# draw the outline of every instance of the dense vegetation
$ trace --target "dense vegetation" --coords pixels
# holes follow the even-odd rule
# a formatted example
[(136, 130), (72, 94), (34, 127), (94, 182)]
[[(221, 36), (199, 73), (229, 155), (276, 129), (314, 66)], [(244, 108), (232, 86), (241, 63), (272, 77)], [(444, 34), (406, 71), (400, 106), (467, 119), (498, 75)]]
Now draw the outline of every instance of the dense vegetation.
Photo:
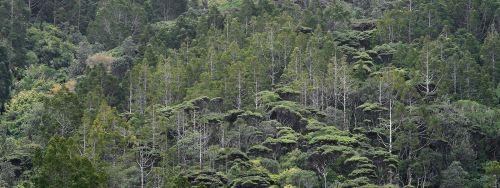
[(0, 187), (235, 187), (239, 188), (280, 187), (499, 187), (500, 182), (500, 63), (500, 0), (275, 0), (201, 0), (0, 0)]

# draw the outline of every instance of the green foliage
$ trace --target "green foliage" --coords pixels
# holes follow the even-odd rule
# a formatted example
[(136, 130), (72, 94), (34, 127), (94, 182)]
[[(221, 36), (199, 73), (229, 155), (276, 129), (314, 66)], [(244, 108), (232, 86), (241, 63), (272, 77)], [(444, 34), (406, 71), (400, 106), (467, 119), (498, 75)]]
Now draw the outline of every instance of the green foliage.
[(187, 1), (181, 0), (183, 1), (169, 1), (155, 0), (151, 0), (147, 2), (147, 9), (146, 9), (148, 13), (149, 19), (155, 21), (159, 20), (163, 20), (164, 21), (173, 19), (184, 12), (187, 8)]
[(55, 84), (59, 84), (64, 82), (67, 78), (65, 72), (61, 70), (57, 70), (48, 66), (44, 64), (33, 64), (25, 69), (22, 74), (23, 74), (23, 79), (19, 81), (16, 85), (17, 91), (28, 90), (34, 90), (40, 92), (46, 92), (50, 91)]
[(258, 93), (258, 100), (259, 100), (261, 104), (268, 105), (272, 104), (271, 103), (279, 101), (280, 99), (279, 95), (277, 93), (269, 91), (263, 91)]
[(36, 127), (42, 125), (42, 118), (40, 117), (45, 109), (44, 106), (44, 102), (45, 96), (41, 93), (34, 91), (22, 91), (12, 98), (6, 106), (6, 110), (5, 115), (14, 118), (2, 122), (7, 128), (8, 133), (16, 138), (22, 137), (35, 136), (37, 131), (38, 131)]
[(343, 1), (195, 0), (191, 1), (155, 0), (44, 0), (0, 0), (0, 106), (0, 145), (0, 187), (298, 187), (493, 187), (499, 184), (498, 168), (500, 121), (500, 83), (497, 63), (499, 51), (499, 5), (495, 0), (377, 1)]
[[(28, 65), (25, 56), (26, 58), (27, 37), (26, 33), (27, 33), (26, 29), (31, 25), (29, 21), (30, 15), (30, 10), (25, 1), (0, 1), (0, 38), (1, 48), (6, 48), (10, 50), (8, 58), (7, 58), (5, 49), (2, 49), (3, 52), (1, 52), (3, 61), (8, 60), (8, 66), (11, 70), (15, 77), (17, 73), (17, 67), (22, 68)], [(3, 64), (4, 67), (6, 64)]]
[(245, 176), (245, 177), (234, 179), (236, 180), (233, 180), (230, 186), (236, 188), (236, 187), (247, 188), (254, 188), (252, 187), (258, 188), (262, 188), (269, 187), (270, 183), (271, 184), (269, 180), (264, 177), (260, 176)]
[(74, 143), (70, 140), (59, 137), (54, 137), (49, 142), (46, 149), (43, 151), (38, 151), (34, 161), (35, 166), (34, 173), (34, 182), (37, 187), (52, 187), (56, 186), (71, 187), (105, 187), (106, 176), (99, 168), (95, 166), (87, 159), (79, 155), (74, 149)]
[(201, 171), (191, 174), (187, 174), (187, 179), (192, 186), (197, 187), (203, 187), (218, 186), (222, 186), (226, 184), (227, 183), (227, 179), (223, 176), (214, 172), (210, 171)]
[(490, 162), (486, 163), (485, 168), (486, 173), (492, 175), (499, 175), (500, 173), (500, 163), (497, 161), (488, 161)]
[[(75, 45), (71, 43), (71, 41), (66, 34), (57, 27), (53, 25), (48, 24), (44, 24), (38, 27), (32, 26), (27, 31), (28, 41), (34, 54), (36, 54), (36, 58), (32, 58), (28, 59), (33, 63), (42, 64), (55, 68), (60, 68), (67, 67), (74, 63), (75, 57), (76, 49)], [(29, 51), (28, 54), (32, 54)]]
[(7, 100), (9, 97), (12, 81), (10, 67), (9, 62), (7, 61), (9, 58), (9, 46), (8, 46), (6, 41), (2, 38), (0, 38), (0, 58), (2, 59), (0, 62), (0, 112), (4, 112), (4, 104)]
[(306, 137), (307, 137), (309, 144), (314, 145), (321, 145), (328, 144), (337, 145), (354, 146), (358, 144), (358, 141), (354, 138), (347, 132), (345, 131), (341, 131), (334, 127), (324, 127), (317, 131), (309, 133)]
[(450, 164), (450, 165), (447, 169), (442, 172), (443, 180), (440, 186), (441, 187), (453, 187), (462, 186), (467, 184), (468, 173), (462, 168), (460, 162), (455, 161)]
[(378, 103), (365, 103), (361, 105), (356, 108), (362, 109), (365, 112), (378, 112), (383, 111), (388, 109), (382, 106)]
[(123, 0), (113, 0), (109, 1), (99, 1), (95, 19), (90, 24), (88, 30), (90, 41), (102, 43), (108, 49), (118, 45), (122, 41), (129, 36), (133, 36), (141, 30), (146, 20), (146, 14), (144, 8), (137, 1)]
[(282, 185), (288, 185), (310, 187), (315, 187), (319, 185), (319, 182), (317, 177), (313, 171), (303, 170), (299, 168), (294, 167), (286, 170), (280, 173), (278, 177), (279, 180)]

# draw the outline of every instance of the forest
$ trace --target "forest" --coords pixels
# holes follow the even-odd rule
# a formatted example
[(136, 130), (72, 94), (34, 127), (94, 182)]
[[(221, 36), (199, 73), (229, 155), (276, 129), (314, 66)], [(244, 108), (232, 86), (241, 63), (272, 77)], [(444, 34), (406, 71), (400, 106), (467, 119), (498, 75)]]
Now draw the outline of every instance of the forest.
[(0, 0), (0, 187), (30, 188), (34, 187), (89, 188), (112, 187), (217, 188), (351, 188), (355, 187), (454, 188), (500, 188), (500, 63), (500, 0)]

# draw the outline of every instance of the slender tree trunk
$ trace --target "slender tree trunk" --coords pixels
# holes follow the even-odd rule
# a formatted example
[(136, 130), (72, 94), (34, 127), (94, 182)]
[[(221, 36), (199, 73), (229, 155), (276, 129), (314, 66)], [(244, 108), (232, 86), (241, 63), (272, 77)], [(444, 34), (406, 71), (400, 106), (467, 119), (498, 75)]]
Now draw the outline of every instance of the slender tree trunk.
[(132, 77), (132, 73), (130, 68), (130, 64), (129, 66), (129, 102), (128, 100), (129, 104), (129, 114), (132, 114), (132, 102), (133, 92)]
[(241, 124), (238, 124), (238, 149), (241, 149)]
[(180, 144), (181, 134), (181, 129), (180, 124), (182, 123), (180, 118), (181, 114), (179, 113), (177, 113), (177, 122), (176, 120), (177, 128), (176, 144), (177, 146), (177, 156), (180, 161), (181, 158)]
[(14, 0), (11, 0), (10, 5), (11, 3), (10, 12), (10, 19), (11, 17), (10, 21), (11, 23), (10, 22), (11, 26), (11, 32), (13, 32), (13, 29), (12, 29), (14, 25)]
[(141, 180), (141, 188), (144, 188), (145, 176), (144, 172), (145, 168), (144, 159), (144, 152), (142, 147), (140, 150), (138, 165), (139, 164)]
[(431, 12), (429, 8), (428, 13), (428, 27), (429, 31), (428, 34), (430, 37), (431, 32), (430, 34), (431, 30)]
[(393, 139), (392, 135), (393, 135), (392, 116), (392, 98), (390, 98), (389, 101), (389, 153), (392, 153), (392, 148), (393, 144), (392, 143)]
[(327, 181), (327, 175), (328, 173), (327, 172), (323, 172), (322, 175), (323, 180), (324, 188), (328, 188)]
[(226, 29), (226, 41), (229, 41), (229, 31), (230, 23), (228, 18), (227, 21), (226, 26), (227, 24)]
[(413, 181), (412, 177), (412, 173), (411, 168), (410, 166), (407, 170), (407, 177), (408, 181), (407, 185), (409, 188), (412, 184), (412, 179)]
[(209, 55), (210, 72), (210, 77), (212, 81), (214, 78), (213, 71), (214, 73), (213, 59), (213, 55), (211, 51)]
[(496, 87), (496, 64), (495, 53), (492, 53), (492, 57), (491, 55), (492, 61), (492, 72), (493, 84), (495, 84), (494, 87)]
[(257, 67), (257, 65), (255, 65), (255, 61), (254, 60), (253, 70), (253, 74), (255, 86), (255, 102), (254, 100), (255, 104), (255, 109), (259, 108), (258, 107), (258, 102), (259, 104), (258, 97), (258, 91), (259, 93), (258, 84), (258, 80), (256, 71)]
[(202, 151), (203, 147), (202, 140), (203, 132), (201, 128), (201, 124), (200, 123), (198, 130), (199, 128), (199, 140), (198, 138), (199, 146), (199, 164), (201, 170), (202, 168), (203, 162), (202, 155)]
[(87, 146), (86, 139), (87, 130), (86, 132), (86, 126), (84, 123), (83, 128), (83, 154), (86, 155), (86, 144)]
[(221, 147), (224, 148), (225, 148), (225, 127), (224, 129), (223, 125), (220, 125), (222, 130), (221, 141)]
[(456, 61), (453, 61), (453, 80), (454, 92), (456, 95), (457, 91), (457, 68)]
[(425, 87), (426, 91), (426, 94), (429, 95), (431, 91), (430, 88), (431, 79), (430, 77), (429, 58), (429, 47), (427, 44), (426, 60), (425, 66), (426, 72), (425, 79), (426, 89)]
[[(333, 90), (334, 88), (333, 95), (334, 105), (334, 109), (337, 110), (338, 104), (337, 106), (338, 94), (338, 84), (337, 84), (339, 79), (338, 78), (338, 67), (337, 56), (337, 52), (335, 48), (334, 63), (334, 79), (333, 84), (334, 82)], [(337, 122), (337, 117), (335, 114), (334, 119), (335, 117), (335, 122)]]
[(412, 16), (412, 0), (409, 0), (409, 10), (408, 25), (408, 42), (411, 42), (412, 38), (411, 37), (412, 30), (411, 26)]
[(144, 91), (142, 92), (143, 98), (143, 106), (142, 108), (143, 114), (147, 105), (147, 96), (148, 92), (147, 90), (148, 86), (146, 85), (148, 85), (147, 81), (148, 83), (148, 68), (149, 68), (147, 64), (145, 64), (144, 67), (144, 72), (143, 85)]
[(275, 73), (276, 75), (275, 68), (276, 68), (275, 65), (274, 48), (274, 34), (272, 29), (271, 29), (270, 33), (270, 37), (269, 42), (270, 42), (271, 60), (271, 64), (272, 62), (271, 69), (271, 85), (274, 91), (275, 81)]
[(170, 103), (170, 93), (169, 89), (170, 79), (169, 71), (167, 63), (165, 63), (164, 68), (165, 69), (164, 76), (164, 94), (164, 105), (169, 105)]
[(470, 33), (470, 20), (471, 14), (472, 4), (471, 0), (468, 0), (467, 7), (466, 23), (467, 32), (468, 30)]
[[(394, 128), (392, 126), (392, 95), (389, 99), (389, 154), (392, 154), (392, 133), (394, 130)], [(392, 169), (389, 169), (389, 184), (393, 184), (392, 183), (393, 174)]]
[(344, 130), (346, 130), (348, 129), (347, 120), (347, 95), (348, 91), (347, 84), (347, 79), (346, 66), (348, 65), (343, 65), (343, 76), (342, 80), (343, 84), (343, 118)]
[(53, 5), (52, 3), (53, 9), (53, 23), (55, 26), (56, 22), (56, 15), (57, 5), (56, 0), (54, 0), (52, 1)]
[(498, 179), (498, 175), (494, 175), (495, 183), (495, 188), (500, 188), (499, 182)]
[(81, 12), (81, 0), (78, 0), (77, 5), (78, 3), (78, 7), (77, 22), (77, 29), (80, 30), (80, 26)]
[(237, 109), (241, 109), (242, 101), (242, 90), (241, 75), (241, 70), (238, 70), (238, 92), (237, 105)]
[(153, 104), (153, 110), (152, 114), (153, 112), (152, 117), (153, 115), (152, 119), (153, 117), (152, 122), (152, 148), (154, 151), (156, 144), (156, 122), (155, 111), (155, 107)]
[(379, 104), (382, 104), (382, 79), (380, 79), (379, 82)]

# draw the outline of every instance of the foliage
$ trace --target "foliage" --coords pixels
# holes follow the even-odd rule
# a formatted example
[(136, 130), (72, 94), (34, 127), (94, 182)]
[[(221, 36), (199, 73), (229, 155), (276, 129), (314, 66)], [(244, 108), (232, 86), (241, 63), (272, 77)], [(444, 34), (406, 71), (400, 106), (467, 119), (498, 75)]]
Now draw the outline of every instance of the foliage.
[(63, 186), (66, 187), (101, 187), (105, 186), (106, 175), (89, 161), (89, 160), (84, 157), (79, 156), (72, 148), (74, 147), (73, 142), (59, 137), (54, 137), (49, 142), (46, 149), (43, 151), (38, 151), (34, 160), (35, 168), (34, 182), (36, 186), (43, 187)]
[(499, 4), (494, 0), (377, 1), (207, 0), (49, 0), (0, 0), (0, 187), (494, 187), (500, 185), (498, 167), (500, 152), (500, 87), (498, 58), (500, 38)]

